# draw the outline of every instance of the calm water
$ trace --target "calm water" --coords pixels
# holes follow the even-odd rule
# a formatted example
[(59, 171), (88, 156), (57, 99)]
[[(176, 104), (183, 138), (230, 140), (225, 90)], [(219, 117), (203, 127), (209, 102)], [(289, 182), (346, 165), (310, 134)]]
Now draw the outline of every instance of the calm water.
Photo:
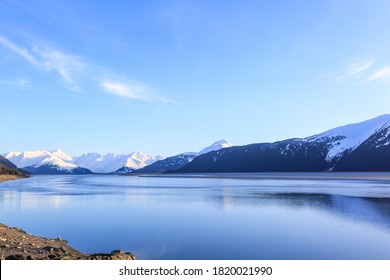
[(70, 241), (70, 245), (86, 253), (111, 251), (120, 248), (134, 253), (138, 259), (390, 259), (390, 174), (329, 174), (235, 174), (212, 178), (207, 175), (181, 178), (171, 177), (147, 177), (91, 175), (79, 176), (39, 176), (0, 184), (0, 222), (12, 226), (21, 227), (31, 234), (54, 238), (59, 236)]

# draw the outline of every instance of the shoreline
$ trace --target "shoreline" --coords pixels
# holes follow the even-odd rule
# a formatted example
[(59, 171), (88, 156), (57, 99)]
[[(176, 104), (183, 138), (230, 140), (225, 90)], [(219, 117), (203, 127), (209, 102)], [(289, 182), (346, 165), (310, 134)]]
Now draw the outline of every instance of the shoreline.
[[(386, 180), (386, 181), (390, 180), (390, 172), (363, 172), (358, 172), (237, 172), (217, 173), (219, 172), (211, 173), (181, 173), (159, 174), (132, 174), (141, 177), (170, 178), (180, 178), (203, 179), (235, 179), (258, 180), (330, 180)], [(128, 176), (127, 174), (123, 176)]]
[(24, 175), (14, 175), (0, 174), (0, 183), (3, 182), (7, 181), (20, 179), (27, 178), (30, 176)]
[(54, 239), (41, 237), (30, 234), (19, 228), (15, 227), (10, 227), (0, 223), (0, 260), (136, 260), (133, 254), (129, 252), (125, 252), (121, 250), (115, 250), (110, 253), (105, 253), (85, 254), (67, 245), (68, 241), (64, 240), (60, 237)]
[[(60, 237), (54, 239), (36, 236), (25, 232), (22, 228), (10, 227), (0, 223), (0, 260), (135, 260), (135, 257), (132, 253), (121, 250), (115, 250), (110, 253), (105, 253), (85, 254), (72, 247), (67, 245), (68, 241), (64, 240)], [(0, 182), (27, 178), (30, 176), (18, 175), (0, 175)]]

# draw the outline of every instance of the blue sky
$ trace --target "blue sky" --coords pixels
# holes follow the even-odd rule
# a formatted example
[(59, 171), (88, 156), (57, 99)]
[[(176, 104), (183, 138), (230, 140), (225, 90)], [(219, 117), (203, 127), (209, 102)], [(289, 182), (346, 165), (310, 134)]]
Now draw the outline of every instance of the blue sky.
[(274, 141), (295, 137), (304, 137), (344, 124), (362, 121), (390, 112), (390, 1), (358, 1), (268, 1), (264, 0), (248, 1), (229, 0), (201, 1), (70, 1), (42, 0), (30, 1), (0, 0), (0, 88), (1, 152), (60, 148), (68, 153), (98, 152), (128, 153), (138, 151), (167, 156), (187, 151), (197, 151), (220, 139), (225, 139), (236, 145)]

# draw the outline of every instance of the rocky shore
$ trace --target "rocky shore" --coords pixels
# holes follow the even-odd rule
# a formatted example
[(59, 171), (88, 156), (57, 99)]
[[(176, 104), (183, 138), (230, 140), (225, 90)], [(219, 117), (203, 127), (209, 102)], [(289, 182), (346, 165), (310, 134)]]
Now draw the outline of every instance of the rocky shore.
[[(115, 250), (108, 254), (104, 253), (89, 254), (85, 254), (67, 245), (67, 241), (59, 237), (53, 239), (35, 236), (27, 233), (20, 228), (10, 227), (0, 223), (0, 260), (133, 260), (135, 259), (134, 255), (129, 252), (125, 252), (121, 250)], [(14, 175), (0, 174), (0, 182), (19, 179), (29, 177), (26, 175)]]
[[(135, 259), (134, 255), (129, 252), (125, 252), (121, 250), (115, 250), (108, 254), (104, 253), (89, 254), (85, 254), (67, 245), (68, 241), (64, 240), (60, 237), (53, 239), (35, 236), (27, 233), (20, 228), (10, 227), (0, 223), (0, 260), (133, 260)], [(0, 182), (1, 182), (23, 178), (27, 176), (13, 175), (2, 175), (0, 177)]]
[(0, 259), (3, 260), (133, 260), (136, 258), (129, 252), (125, 252), (121, 250), (115, 250), (108, 254), (99, 253), (95, 254), (85, 254), (67, 245), (67, 240), (62, 240), (61, 236), (54, 239), (39, 237), (29, 234), (19, 228), (13, 227), (9, 227), (3, 224), (0, 224)]

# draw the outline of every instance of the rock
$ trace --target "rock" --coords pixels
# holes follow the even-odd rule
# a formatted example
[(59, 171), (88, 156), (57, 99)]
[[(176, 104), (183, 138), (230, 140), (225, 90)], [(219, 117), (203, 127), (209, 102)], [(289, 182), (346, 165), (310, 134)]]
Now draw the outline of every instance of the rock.
[(7, 259), (8, 260), (133, 260), (136, 258), (129, 252), (125, 252), (122, 250), (115, 250), (108, 254), (85, 254), (67, 245), (67, 241), (62, 239), (59, 235), (56, 239), (39, 237), (28, 234), (18, 228), (8, 227), (0, 223), (0, 254), (1, 260)]
[(119, 254), (124, 254), (124, 251), (122, 250), (115, 250), (111, 252), (112, 255)]
[(19, 254), (14, 254), (16, 255), (11, 255), (5, 258), (5, 260), (22, 260), (26, 259), (23, 255)]
[(45, 247), (41, 249), (49, 252), (53, 252), (53, 249), (55, 248), (48, 246)]

